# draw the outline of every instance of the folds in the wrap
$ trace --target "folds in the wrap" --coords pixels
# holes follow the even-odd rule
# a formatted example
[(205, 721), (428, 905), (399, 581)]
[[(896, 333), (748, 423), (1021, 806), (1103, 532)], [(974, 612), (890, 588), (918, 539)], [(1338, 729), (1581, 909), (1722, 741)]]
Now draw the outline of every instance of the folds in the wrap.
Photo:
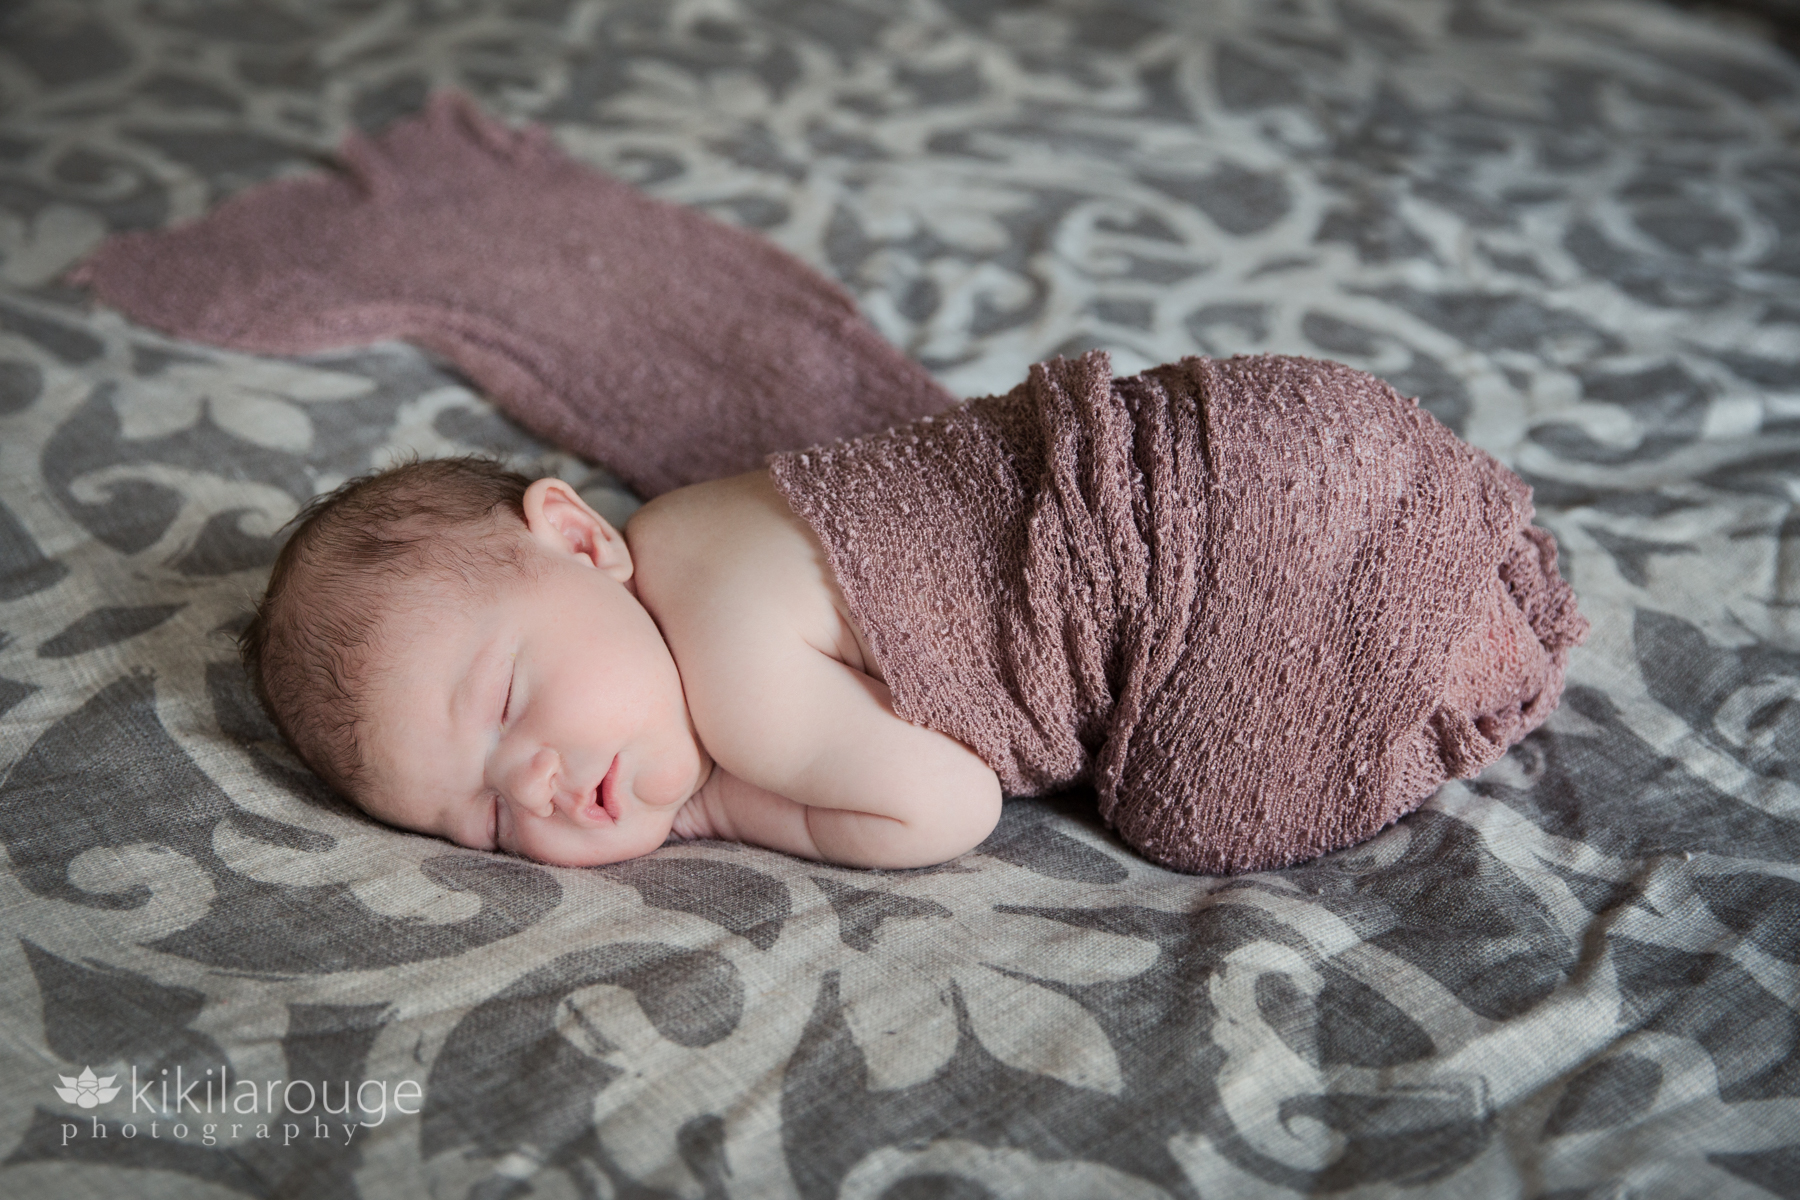
[(1289, 865), (1366, 839), (1420, 804), (1449, 778), (1473, 776), (1541, 722), (1560, 700), (1568, 651), (1587, 631), (1521, 480), (1375, 377), (1332, 362), (1280, 356), (1192, 358), (1115, 380), (1105, 353), (1035, 365), (1020, 387), (878, 435), (773, 457), (780, 490), (819, 535), (850, 610), (881, 666), (899, 714), (964, 741), (997, 771), (1008, 794), (1040, 793), (1091, 782), (1106, 820), (1146, 858), (1182, 870), (1221, 874)]
[(959, 405), (859, 318), (846, 293), (771, 244), (573, 164), (538, 130), (508, 130), (452, 94), (377, 139), (349, 138), (342, 173), (264, 184), (184, 227), (111, 239), (74, 275), (104, 302), (173, 335), (251, 351), (296, 354), (400, 337), (442, 353), (524, 426), (608, 466), (644, 495), (770, 463), (779, 488), (816, 532), (902, 716), (965, 742), (994, 769), (1011, 795), (1093, 784), (1106, 819), (1147, 858), (1185, 871), (1226, 872), (1281, 866), (1365, 839), (1417, 805), (1448, 778), (1473, 775), (1545, 718), (1560, 696), (1568, 651), (1586, 632), (1520, 479), (1370, 375), (1299, 357), (1189, 359), (1117, 380), (1104, 353), (1041, 364), (1012, 392)]

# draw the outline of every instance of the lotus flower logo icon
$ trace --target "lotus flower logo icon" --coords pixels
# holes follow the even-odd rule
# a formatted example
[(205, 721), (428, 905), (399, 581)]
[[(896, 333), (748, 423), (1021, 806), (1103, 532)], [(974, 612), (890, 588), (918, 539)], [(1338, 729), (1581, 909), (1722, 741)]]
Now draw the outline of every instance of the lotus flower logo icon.
[(54, 1089), (64, 1102), (74, 1103), (85, 1109), (91, 1109), (102, 1103), (112, 1100), (121, 1089), (112, 1085), (115, 1076), (96, 1077), (91, 1067), (85, 1067), (78, 1077), (59, 1076), (63, 1085)]

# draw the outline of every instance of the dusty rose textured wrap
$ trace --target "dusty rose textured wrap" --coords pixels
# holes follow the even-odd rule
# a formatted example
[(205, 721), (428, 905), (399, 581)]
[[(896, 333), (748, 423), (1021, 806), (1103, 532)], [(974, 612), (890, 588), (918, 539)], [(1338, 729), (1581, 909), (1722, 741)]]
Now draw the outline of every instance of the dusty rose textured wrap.
[(71, 276), (104, 302), (146, 325), (195, 340), (262, 353), (300, 354), (392, 338), (438, 350), (525, 427), (608, 467), (643, 496), (755, 468), (769, 452), (862, 432), (943, 408), (954, 399), (864, 322), (847, 293), (765, 239), (640, 192), (569, 160), (537, 126), (514, 131), (486, 117), (459, 93), (441, 93), (420, 116), (397, 123), (375, 140), (352, 134), (340, 149), (343, 171), (269, 183), (234, 197), (200, 220), (174, 229), (111, 238)]
[(1038, 793), (1091, 781), (1107, 820), (1144, 856), (1182, 870), (1223, 873), (1288, 865), (1363, 840), (1418, 805), (1448, 778), (1472, 776), (1542, 721), (1560, 699), (1567, 651), (1586, 634), (1548, 534), (1532, 526), (1528, 487), (1376, 378), (1333, 363), (1288, 357), (1192, 358), (1114, 381), (1105, 353), (1035, 365), (1021, 387), (882, 434), (773, 458), (779, 488), (815, 531), (903, 716), (964, 741), (997, 771), (1008, 794)]

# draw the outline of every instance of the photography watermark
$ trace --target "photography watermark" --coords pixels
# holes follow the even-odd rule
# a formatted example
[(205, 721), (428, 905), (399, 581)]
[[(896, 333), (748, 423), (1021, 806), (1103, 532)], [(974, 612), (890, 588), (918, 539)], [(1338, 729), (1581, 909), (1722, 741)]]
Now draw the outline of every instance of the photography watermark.
[(114, 1098), (120, 1089), (112, 1084), (115, 1076), (96, 1077), (91, 1068), (85, 1066), (78, 1077), (60, 1076), (63, 1085), (55, 1088), (56, 1094), (66, 1102), (78, 1104), (82, 1108), (93, 1108)]
[[(348, 1146), (360, 1130), (381, 1126), (391, 1113), (417, 1115), (424, 1097), (420, 1083), (407, 1078), (390, 1085), (386, 1079), (338, 1080), (279, 1079), (259, 1081), (232, 1076), (225, 1063), (190, 1077), (181, 1064), (141, 1079), (134, 1063), (125, 1084), (117, 1084), (118, 1074), (100, 1076), (88, 1065), (75, 1077), (57, 1074), (62, 1083), (53, 1089), (61, 1100), (86, 1110), (112, 1105), (116, 1111), (89, 1116), (85, 1127), (77, 1120), (61, 1121), (61, 1145), (80, 1140), (195, 1140), (208, 1147), (223, 1141), (267, 1140), (289, 1146), (299, 1141), (328, 1141)], [(122, 1095), (128, 1098), (129, 1112), (120, 1115), (115, 1108)]]

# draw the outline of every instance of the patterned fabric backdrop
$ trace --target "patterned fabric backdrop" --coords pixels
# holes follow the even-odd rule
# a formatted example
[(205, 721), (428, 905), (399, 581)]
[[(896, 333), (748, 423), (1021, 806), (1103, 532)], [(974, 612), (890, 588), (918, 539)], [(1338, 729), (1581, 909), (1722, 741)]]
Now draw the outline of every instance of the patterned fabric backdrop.
[[(238, 0), (17, 0), (0, 7), (0, 1051), (0, 1192), (10, 1196), (1070, 1198), (1261, 1196), (1800, 1197), (1800, 364), (1800, 67), (1750, 27), (1642, 0)], [(677, 845), (611, 869), (557, 870), (382, 829), (333, 799), (280, 748), (250, 698), (230, 647), (286, 521), (309, 495), (400, 454), (489, 451), (572, 480), (615, 516), (633, 504), (601, 473), (525, 438), (430, 357), (397, 345), (277, 362), (173, 343), (90, 307), (58, 277), (108, 232), (180, 222), (255, 181), (320, 168), (345, 129), (378, 127), (451, 85), (509, 119), (542, 121), (573, 156), (662, 196), (756, 229), (852, 289), (875, 326), (962, 395), (1010, 388), (1032, 360), (1102, 345), (1125, 373), (1184, 354), (1267, 350), (1328, 355), (1380, 374), (1529, 478), (1595, 631), (1546, 730), (1368, 845), (1296, 869), (1225, 880), (1171, 875), (1134, 858), (1096, 822), (1090, 795), (1014, 803), (981, 849), (935, 871), (859, 873), (724, 844)]]

